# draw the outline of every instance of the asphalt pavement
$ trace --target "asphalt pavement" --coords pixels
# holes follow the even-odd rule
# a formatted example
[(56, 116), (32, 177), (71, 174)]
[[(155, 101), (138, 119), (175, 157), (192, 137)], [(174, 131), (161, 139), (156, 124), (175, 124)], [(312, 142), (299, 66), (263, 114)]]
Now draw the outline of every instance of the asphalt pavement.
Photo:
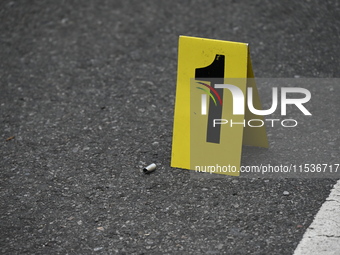
[[(310, 120), (303, 119), (297, 129), (268, 129), (270, 149), (244, 148), (242, 165), (306, 163), (339, 164), (340, 138), (339, 127), (339, 86), (332, 78), (340, 77), (340, 4), (338, 0), (274, 1), (267, 0), (239, 1), (155, 1), (18, 1), (0, 1), (0, 254), (292, 254), (336, 181), (337, 177), (318, 178), (242, 178), (214, 177), (195, 174), (191, 171), (170, 167), (173, 115), (176, 84), (178, 36), (183, 35), (249, 43), (255, 76), (269, 78), (320, 78), (333, 80), (322, 88), (313, 85), (311, 92), (314, 97), (309, 106), (314, 114)], [(267, 84), (257, 84), (265, 106), (270, 101)], [(152, 163), (157, 163), (157, 170), (147, 176), (142, 172), (142, 168)]]

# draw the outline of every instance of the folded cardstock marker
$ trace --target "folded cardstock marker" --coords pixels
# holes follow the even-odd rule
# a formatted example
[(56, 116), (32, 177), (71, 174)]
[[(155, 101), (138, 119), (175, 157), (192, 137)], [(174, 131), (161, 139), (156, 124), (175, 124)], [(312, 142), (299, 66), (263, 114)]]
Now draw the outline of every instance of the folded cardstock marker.
[[(240, 171), (242, 145), (248, 145), (268, 148), (268, 143), (265, 126), (259, 125), (264, 117), (253, 114), (246, 106), (248, 96), (252, 96), (252, 104), (257, 111), (262, 109), (253, 73), (248, 44), (184, 36), (179, 36), (178, 65), (173, 133), (171, 163), (172, 167), (208, 172), (238, 176)], [(251, 94), (247, 95), (247, 88), (251, 88)]]

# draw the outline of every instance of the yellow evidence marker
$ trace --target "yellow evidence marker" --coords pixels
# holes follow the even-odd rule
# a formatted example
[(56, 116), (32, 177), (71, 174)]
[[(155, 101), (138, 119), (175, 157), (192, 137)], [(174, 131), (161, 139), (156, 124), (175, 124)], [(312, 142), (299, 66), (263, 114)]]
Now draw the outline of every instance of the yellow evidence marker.
[(251, 87), (252, 105), (257, 111), (262, 109), (253, 73), (248, 44), (233, 42), (192, 37), (179, 36), (178, 67), (173, 131), (171, 167), (187, 169), (203, 172), (208, 172), (235, 176), (239, 176), (242, 150), (242, 144), (268, 148), (268, 143), (265, 126), (261, 125), (264, 117), (253, 114), (246, 106), (248, 92)]

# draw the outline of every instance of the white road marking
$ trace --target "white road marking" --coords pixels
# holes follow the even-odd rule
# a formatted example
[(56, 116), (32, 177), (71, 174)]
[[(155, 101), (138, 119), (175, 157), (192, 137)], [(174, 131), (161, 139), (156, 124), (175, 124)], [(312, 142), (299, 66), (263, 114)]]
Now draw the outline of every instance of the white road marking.
[(306, 231), (302, 239), (296, 249), (293, 255), (325, 255), (340, 255), (340, 180), (338, 180), (331, 192), (325, 203), (323, 204), (312, 223)]

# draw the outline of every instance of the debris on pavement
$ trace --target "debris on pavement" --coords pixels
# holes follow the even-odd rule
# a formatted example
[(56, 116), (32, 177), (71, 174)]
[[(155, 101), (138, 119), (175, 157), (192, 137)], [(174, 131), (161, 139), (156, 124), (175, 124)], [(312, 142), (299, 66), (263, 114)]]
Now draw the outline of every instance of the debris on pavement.
[(9, 137), (5, 140), (8, 141), (9, 141), (15, 138), (15, 136), (10, 136), (12, 137)]
[(157, 164), (153, 163), (149, 165), (143, 169), (143, 172), (147, 174), (151, 173), (151, 172), (155, 171), (156, 167), (156, 165)]
[(283, 194), (284, 196), (288, 196), (290, 193), (288, 191), (284, 191)]

